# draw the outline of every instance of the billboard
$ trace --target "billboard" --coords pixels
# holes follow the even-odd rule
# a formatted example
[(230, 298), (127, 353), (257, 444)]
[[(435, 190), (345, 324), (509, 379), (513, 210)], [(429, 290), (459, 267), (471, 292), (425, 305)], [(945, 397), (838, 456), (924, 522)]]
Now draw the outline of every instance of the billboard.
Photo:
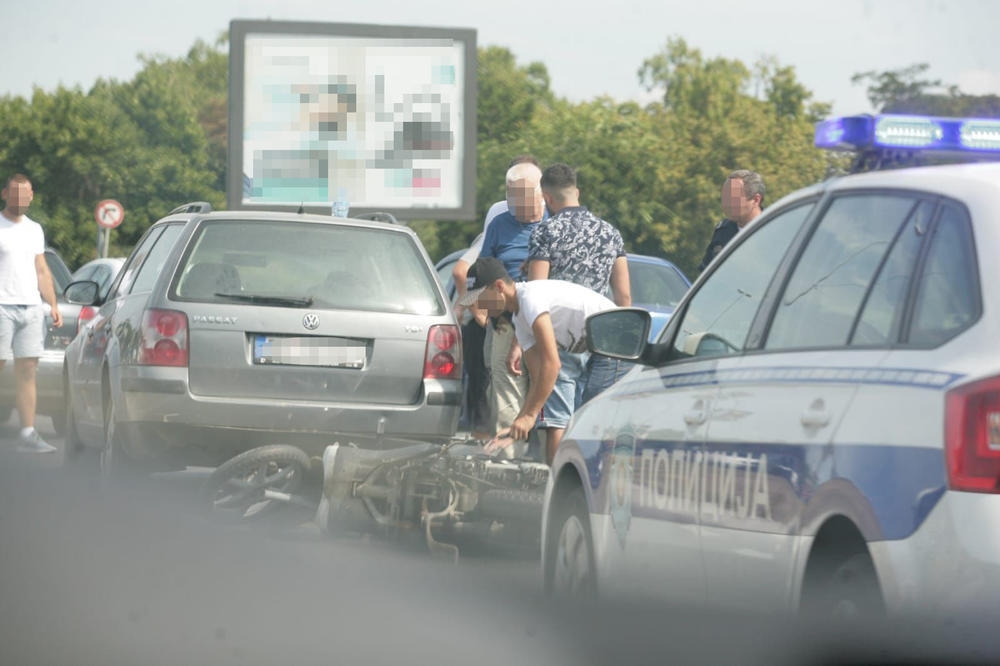
[(230, 23), (230, 75), (227, 194), (229, 209), (298, 210), (330, 214), (333, 201), (348, 201), (351, 215), (382, 211), (404, 219), (471, 219), (475, 216), (476, 31), (469, 29), (236, 20)]

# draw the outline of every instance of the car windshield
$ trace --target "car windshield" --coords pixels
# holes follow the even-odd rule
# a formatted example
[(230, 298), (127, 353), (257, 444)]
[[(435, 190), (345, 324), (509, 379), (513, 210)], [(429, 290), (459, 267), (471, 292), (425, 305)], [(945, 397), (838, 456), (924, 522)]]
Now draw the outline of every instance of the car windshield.
[(674, 268), (664, 264), (629, 261), (629, 272), (632, 301), (636, 304), (658, 307), (675, 308), (689, 287)]
[(406, 234), (386, 230), (304, 222), (224, 220), (205, 222), (192, 240), (192, 247), (178, 272), (179, 279), (173, 290), (177, 299), (210, 302), (245, 302), (259, 305), (345, 309), (416, 314), (442, 314), (445, 310), (437, 291), (434, 278), (413, 240)]

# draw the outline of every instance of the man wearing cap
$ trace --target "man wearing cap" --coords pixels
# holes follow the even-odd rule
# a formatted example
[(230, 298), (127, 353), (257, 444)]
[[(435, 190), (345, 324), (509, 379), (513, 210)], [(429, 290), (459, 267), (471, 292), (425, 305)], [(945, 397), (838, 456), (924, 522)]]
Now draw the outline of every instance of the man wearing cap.
[[(523, 445), (556, 384), (560, 369), (560, 350), (576, 353), (586, 351), (586, 334), (585, 323), (588, 316), (616, 307), (611, 300), (587, 287), (560, 280), (543, 280), (515, 283), (501, 262), (494, 258), (480, 257), (473, 265), (469, 273), (475, 283), (463, 300), (464, 305), (476, 304), (494, 318), (510, 312), (516, 337), (523, 351), (523, 361), (532, 380), (522, 405), (509, 427), (499, 431), (486, 450), (491, 453), (500, 449), (514, 449), (514, 456), (523, 453)], [(551, 463), (555, 450), (555, 446), (547, 446), (547, 461)], [(603, 387), (591, 386), (588, 378), (587, 391), (599, 392)]]

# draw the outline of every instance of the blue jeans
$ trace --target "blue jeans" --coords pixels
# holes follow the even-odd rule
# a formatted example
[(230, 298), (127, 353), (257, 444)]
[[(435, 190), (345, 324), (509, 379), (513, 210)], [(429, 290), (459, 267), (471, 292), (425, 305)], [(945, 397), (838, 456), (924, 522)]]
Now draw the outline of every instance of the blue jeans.
[(602, 392), (613, 384), (635, 366), (634, 362), (613, 359), (599, 354), (592, 354), (588, 362), (586, 383), (581, 402), (585, 403)]

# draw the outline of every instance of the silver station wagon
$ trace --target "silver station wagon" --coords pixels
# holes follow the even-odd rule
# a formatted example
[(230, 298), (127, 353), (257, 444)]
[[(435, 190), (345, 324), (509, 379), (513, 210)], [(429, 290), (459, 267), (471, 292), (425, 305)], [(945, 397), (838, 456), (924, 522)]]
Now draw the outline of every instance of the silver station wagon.
[(102, 469), (109, 474), (126, 468), (160, 469), (202, 464), (215, 465), (239, 452), (267, 443), (293, 443), (314, 454), (336, 440), (367, 446), (394, 446), (393, 437), (443, 442), (455, 433), (461, 394), (460, 334), (428, 256), (412, 229), (397, 224), (311, 215), (238, 211), (172, 214), (154, 224), (136, 246), (102, 304), (92, 282), (75, 282), (66, 291), (71, 302), (99, 306), (98, 312), (66, 350), (67, 456), (72, 458), (88, 447), (101, 450)]

